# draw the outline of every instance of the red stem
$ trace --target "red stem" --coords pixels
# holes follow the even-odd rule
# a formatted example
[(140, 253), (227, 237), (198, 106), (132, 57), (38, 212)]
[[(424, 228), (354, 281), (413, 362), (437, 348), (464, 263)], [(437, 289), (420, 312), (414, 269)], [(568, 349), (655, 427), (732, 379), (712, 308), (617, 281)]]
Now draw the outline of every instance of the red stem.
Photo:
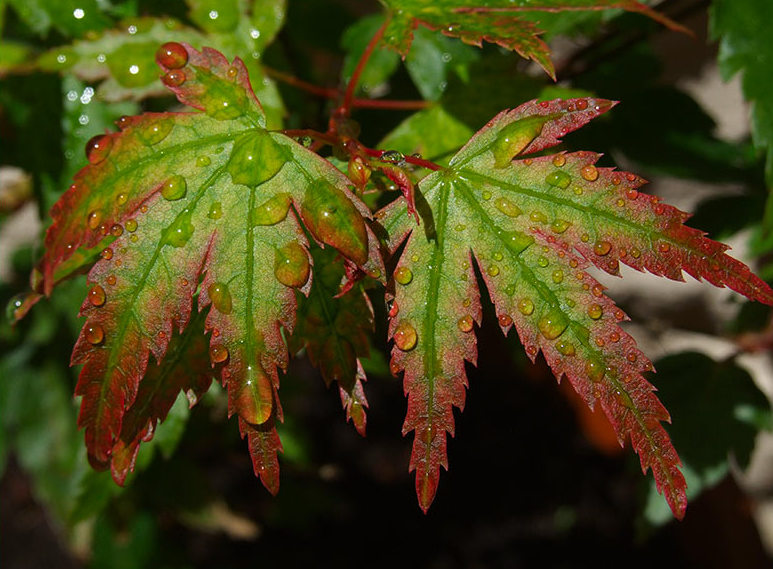
[[(434, 171), (440, 170), (442, 167), (434, 162), (418, 157), (409, 155), (405, 155), (403, 159), (406, 162), (412, 164)], [(386, 152), (385, 150), (373, 149), (362, 146), (361, 150), (365, 152), (368, 156), (379, 158)]]
[(379, 99), (374, 99), (354, 98), (351, 103), (353, 108), (369, 108), (378, 109), (401, 110), (418, 110), (426, 108), (431, 104), (427, 101), (419, 100), (401, 100)]
[(389, 22), (388, 16), (370, 40), (358, 62), (348, 83), (344, 98), (339, 110), (343, 114), (348, 115), (352, 106), (352, 102), (354, 97), (354, 92), (360, 77), (369, 59), (378, 43), (381, 39)]
[(339, 97), (340, 93), (338, 89), (321, 87), (306, 81), (302, 80), (278, 70), (263, 65), (264, 72), (268, 76), (313, 94), (321, 97), (334, 99)]

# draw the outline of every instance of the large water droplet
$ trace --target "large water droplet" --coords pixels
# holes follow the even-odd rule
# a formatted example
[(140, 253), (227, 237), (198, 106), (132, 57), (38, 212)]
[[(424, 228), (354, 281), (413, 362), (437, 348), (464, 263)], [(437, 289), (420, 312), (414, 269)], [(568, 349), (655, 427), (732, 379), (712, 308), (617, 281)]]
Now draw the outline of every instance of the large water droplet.
[(583, 167), (582, 166), (580, 173), (582, 178), (588, 181), (592, 182), (598, 179), (599, 173), (596, 167), (591, 164), (589, 164)]
[(300, 288), (307, 282), (310, 272), (310, 265), (307, 252), (298, 242), (292, 241), (276, 251), (274, 265), (274, 273), (278, 281), (288, 287)]
[(95, 285), (88, 293), (88, 298), (91, 304), (96, 307), (99, 307), (105, 304), (106, 300), (105, 290), (99, 285)]
[(164, 84), (170, 87), (178, 87), (182, 85), (186, 80), (186, 73), (182, 70), (171, 70), (164, 75), (163, 75), (161, 79)]
[(556, 344), (556, 348), (558, 352), (565, 356), (574, 356), (576, 352), (575, 348), (573, 344), (565, 340), (559, 340)]
[(250, 213), (250, 220), (253, 225), (268, 226), (276, 224), (284, 220), (288, 213), (291, 203), (291, 196), (287, 193), (278, 193), (253, 209)]
[(171, 225), (162, 232), (162, 237), (164, 244), (169, 244), (175, 247), (183, 247), (188, 241), (194, 232), (194, 228), (191, 222), (192, 214), (187, 210), (183, 210), (176, 218)]
[(157, 51), (155, 57), (158, 64), (168, 69), (179, 69), (185, 66), (188, 60), (188, 53), (184, 46), (176, 42), (169, 42), (162, 45)]
[(242, 184), (252, 188), (272, 179), (281, 169), (287, 161), (288, 157), (285, 149), (275, 141), (267, 131), (261, 129), (257, 129), (249, 132), (239, 138), (234, 145), (226, 168), (231, 175), (234, 184)]
[(399, 266), (395, 271), (394, 275), (396, 281), (402, 285), (407, 285), (412, 281), (413, 277), (413, 273), (409, 268), (404, 266)]
[(571, 176), (563, 171), (556, 171), (552, 172), (546, 176), (545, 181), (549, 186), (557, 187), (562, 189), (566, 189), (571, 183)]
[(130, 219), (126, 221), (125, 226), (126, 230), (132, 233), (136, 231), (138, 227), (138, 222), (134, 219)]
[(100, 210), (95, 210), (90, 212), (87, 218), (87, 223), (89, 227), (94, 230), (98, 229), (101, 223), (102, 219), (102, 214)]
[(554, 270), (551, 276), (554, 283), (559, 284), (563, 281), (564, 275), (562, 270), (561, 269), (557, 269), (555, 270)]
[(532, 244), (534, 243), (534, 237), (531, 236), (519, 231), (512, 231), (514, 232), (507, 233), (503, 235), (504, 239), (503, 240), (508, 248), (510, 250), (516, 254), (520, 254)]
[(563, 312), (556, 308), (550, 310), (539, 319), (538, 326), (539, 330), (546, 339), (553, 340), (559, 337), (566, 329), (569, 322)]
[(222, 345), (217, 344), (210, 347), (209, 352), (211, 361), (216, 364), (222, 363), (226, 361), (229, 356), (229, 352), (227, 348)]
[(587, 311), (590, 318), (597, 320), (603, 315), (603, 311), (602, 307), (598, 304), (593, 303), (589, 306)]
[(208, 218), (216, 220), (222, 218), (222, 206), (221, 202), (213, 202), (211, 205), (207, 215)]
[(136, 131), (138, 138), (146, 145), (151, 146), (159, 143), (167, 137), (174, 127), (174, 123), (172, 119), (155, 119), (140, 126)]
[(84, 329), (84, 335), (87, 341), (93, 345), (97, 345), (101, 344), (104, 340), (105, 335), (104, 330), (101, 325), (95, 323), (93, 324), (87, 324)]
[(586, 374), (592, 382), (600, 382), (604, 375), (606, 371), (604, 365), (598, 360), (594, 359), (590, 359), (586, 364), (585, 368)]
[(551, 225), (551, 230), (555, 233), (562, 234), (571, 226), (571, 222), (561, 219), (556, 219)]
[(535, 306), (532, 300), (528, 298), (523, 298), (518, 301), (518, 306), (517, 304), (518, 309), (522, 314), (526, 315), (530, 315), (534, 312)]
[(323, 180), (319, 180), (308, 188), (305, 193), (301, 209), (301, 215), (306, 226), (317, 239), (334, 247), (358, 265), (364, 264), (368, 257), (368, 237), (365, 223), (361, 214), (341, 190)]
[(492, 264), (488, 267), (487, 272), (490, 276), (495, 277), (499, 275), (500, 271), (499, 267), (495, 264)]
[(492, 145), (491, 150), (494, 156), (496, 168), (502, 168), (508, 165), (512, 159), (528, 146), (531, 142), (541, 134), (544, 125), (547, 119), (544, 117), (537, 116), (520, 119), (502, 128)]
[(418, 337), (415, 328), (410, 323), (403, 321), (396, 328), (393, 336), (394, 338), (395, 344), (401, 351), (410, 351), (416, 346)]
[(90, 164), (95, 165), (105, 160), (108, 156), (112, 148), (113, 141), (111, 135), (96, 135), (89, 140), (86, 145), (85, 150), (86, 157)]
[(505, 197), (499, 197), (495, 200), (494, 204), (497, 210), (509, 217), (516, 217), (522, 214), (522, 210), (513, 202)]
[(230, 314), (232, 310), (232, 297), (227, 285), (222, 282), (214, 282), (208, 286), (207, 291), (210, 299), (215, 309), (224, 314)]
[(602, 240), (603, 241), (597, 241), (594, 245), (593, 249), (595, 254), (601, 256), (607, 255), (611, 250), (612, 246), (610, 242)]
[(466, 315), (457, 320), (457, 325), (460, 331), (467, 333), (471, 332), (473, 328), (473, 319), (470, 315)]
[(181, 199), (186, 195), (187, 189), (187, 183), (184, 177), (176, 174), (172, 176), (164, 182), (161, 188), (161, 194), (166, 200), (173, 201)]

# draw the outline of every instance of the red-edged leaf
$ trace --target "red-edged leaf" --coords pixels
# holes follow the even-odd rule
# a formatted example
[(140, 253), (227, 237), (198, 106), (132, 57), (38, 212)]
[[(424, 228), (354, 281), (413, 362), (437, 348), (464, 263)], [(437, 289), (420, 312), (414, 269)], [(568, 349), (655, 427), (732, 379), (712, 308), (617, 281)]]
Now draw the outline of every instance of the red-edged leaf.
[(345, 273), (342, 266), (336, 259), (335, 251), (314, 249), (312, 253), (316, 270), (314, 283), (308, 298), (300, 298), (297, 324), (289, 343), (291, 351), (295, 353), (305, 348), (313, 365), (319, 368), (326, 385), (330, 386), (333, 381), (338, 381), (342, 400), (348, 419), (352, 419), (358, 431), (364, 435), (365, 427), (365, 410), (367, 403), (362, 384), (367, 379), (358, 358), (367, 356), (369, 352), (369, 335), (373, 330), (373, 311), (369, 299), (362, 289), (354, 287), (338, 297), (336, 293)]
[[(209, 354), (229, 392), (229, 413), (239, 415), (248, 434), (267, 421), (282, 420), (278, 400), (278, 369), (286, 366), (288, 354), (279, 329), (293, 330), (296, 306), (295, 288), (307, 294), (311, 283), (311, 267), (304, 227), (318, 243), (332, 245), (354, 266), (368, 275), (384, 275), (378, 242), (364, 221), (370, 211), (349, 191), (350, 181), (328, 162), (283, 135), (266, 131), (263, 111), (252, 93), (244, 65), (238, 58), (231, 63), (213, 49), (198, 52), (189, 46), (167, 44), (158, 52), (166, 83), (182, 101), (204, 112), (182, 113), (151, 113), (119, 120), (120, 132), (106, 134), (94, 140), (87, 149), (90, 165), (77, 174), (74, 185), (51, 210), (54, 222), (46, 236), (47, 251), (41, 263), (45, 292), (50, 292), (59, 271), (77, 252), (109, 244), (89, 274), (90, 293), (81, 310), (87, 321), (73, 353), (73, 363), (84, 363), (76, 393), (83, 396), (80, 418), (89, 451), (97, 463), (108, 463), (122, 428), (124, 414), (134, 403), (151, 354), (162, 362), (173, 332), (187, 327), (197, 289), (199, 310), (212, 303), (205, 325), (211, 336)], [(264, 429), (260, 437), (250, 435), (250, 446), (277, 450), (279, 440)]]
[(413, 30), (419, 25), (439, 31), (448, 36), (458, 38), (466, 43), (479, 46), (486, 41), (516, 52), (524, 58), (534, 60), (555, 80), (555, 76), (549, 48), (540, 38), (541, 30), (531, 21), (518, 17), (519, 12), (552, 12), (586, 10), (599, 10), (617, 8), (642, 13), (673, 29), (689, 33), (685, 28), (639, 2), (632, 0), (541, 0), (536, 2), (529, 0), (499, 0), (487, 1), (483, 7), (468, 0), (381, 0), (390, 10), (391, 19), (384, 34), (386, 44), (395, 49), (405, 57), (409, 50), (413, 39)]
[(585, 152), (512, 160), (514, 156), (556, 145), (559, 136), (576, 128), (610, 107), (613, 103), (592, 98), (538, 103), (534, 101), (493, 118), (451, 161), (449, 168), (429, 175), (416, 187), (426, 204), (421, 231), (406, 221), (402, 199), (376, 214), (390, 238), (391, 251), (406, 241), (395, 271), (394, 304), (389, 332), (395, 343), (391, 363), (393, 372), (403, 371), (409, 407), (403, 431), (415, 431), (411, 468), (417, 471), (416, 485), (421, 507), (426, 510), (435, 495), (440, 466), (447, 467), (446, 432), (453, 434), (453, 406), (463, 408), (466, 383), (464, 361), (476, 362), (475, 324), (482, 319), (474, 265), (479, 267), (505, 333), (514, 324), (531, 359), (541, 351), (558, 379), (566, 375), (575, 389), (591, 407), (599, 402), (622, 443), (629, 438), (645, 469), (651, 468), (658, 486), (677, 517), (685, 515), (685, 482), (679, 468), (679, 459), (660, 423), (669, 417), (643, 375), (652, 365), (618, 324), (626, 318), (585, 270), (592, 263), (610, 272), (616, 272), (619, 259), (635, 268), (678, 279), (682, 270), (719, 286), (727, 286), (761, 302), (773, 304), (773, 291), (743, 264), (725, 254), (726, 247), (681, 224), (686, 215), (637, 192), (643, 181), (632, 174), (594, 167), (597, 155)]

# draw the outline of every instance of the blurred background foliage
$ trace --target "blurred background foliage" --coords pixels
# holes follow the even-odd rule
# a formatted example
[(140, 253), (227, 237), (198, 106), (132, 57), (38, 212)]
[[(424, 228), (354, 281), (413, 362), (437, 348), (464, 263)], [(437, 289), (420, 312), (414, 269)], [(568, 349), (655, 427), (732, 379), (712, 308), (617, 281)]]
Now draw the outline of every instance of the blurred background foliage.
[[(591, 567), (602, 557), (620, 559), (630, 568), (668, 563), (706, 567), (767, 567), (771, 562), (751, 513), (756, 503), (739, 488), (738, 478), (752, 459), (761, 433), (771, 430), (770, 375), (752, 377), (741, 361), (744, 353), (766, 354), (773, 342), (769, 310), (721, 294), (722, 311), (698, 304), (671, 321), (652, 324), (657, 331), (687, 329), (725, 341), (726, 355), (693, 352), (673, 353), (656, 362), (654, 382), (674, 420), (670, 432), (683, 459), (692, 502), (685, 523), (674, 523), (631, 452), (622, 452), (598, 416), (581, 407), (564, 384), (558, 388), (544, 363), (532, 367), (515, 337), (502, 338), (489, 305), (480, 338), (480, 367), (470, 369), (470, 396), (449, 451), (453, 471), (442, 479), (438, 498), (426, 518), (418, 510), (407, 468), (410, 442), (399, 437), (405, 404), (400, 383), (388, 373), (382, 290), (369, 291), (377, 325), (367, 361), (368, 437), (362, 440), (343, 419), (335, 390), (328, 390), (306, 358), (295, 358), (281, 386), (285, 410), (282, 490), (272, 499), (255, 478), (221, 388), (215, 382), (192, 413), (181, 397), (150, 443), (142, 445), (137, 470), (122, 487), (88, 466), (72, 393), (78, 370), (67, 367), (85, 284), (82, 277), (67, 283), (14, 327), (7, 317), (0, 327), (0, 564), (4, 567), (177, 568), (271, 565), (466, 567)], [(701, 185), (691, 223), (718, 238), (747, 244), (762, 276), (773, 279), (773, 206), (768, 198), (773, 179), (773, 4), (766, 0), (673, 0), (658, 7), (695, 31), (696, 38), (679, 36), (642, 17), (617, 11), (533, 14), (554, 50), (558, 84), (521, 59), (489, 45), (480, 50), (420, 28), (407, 59), (382, 49), (368, 62), (357, 96), (431, 101), (419, 112), (359, 110), (363, 142), (443, 162), (495, 113), (527, 100), (592, 94), (623, 101), (615, 110), (567, 139), (566, 149), (592, 149), (658, 183), (652, 191), (666, 193), (675, 179)], [(84, 163), (83, 145), (122, 115), (176, 108), (159, 81), (152, 56), (163, 41), (186, 41), (198, 48), (208, 45), (246, 61), (255, 90), (274, 128), (325, 128), (333, 103), (278, 80), (285, 74), (329, 89), (343, 86), (383, 16), (377, 1), (335, 0), (0, 0), (0, 298), (11, 314), (28, 288), (28, 276), (39, 254), (48, 210)], [(696, 89), (686, 87), (717, 65), (725, 81), (739, 74), (751, 127), (724, 135)], [(648, 322), (639, 292), (619, 297), (622, 308)], [(739, 108), (718, 106), (720, 114), (739, 116)]]

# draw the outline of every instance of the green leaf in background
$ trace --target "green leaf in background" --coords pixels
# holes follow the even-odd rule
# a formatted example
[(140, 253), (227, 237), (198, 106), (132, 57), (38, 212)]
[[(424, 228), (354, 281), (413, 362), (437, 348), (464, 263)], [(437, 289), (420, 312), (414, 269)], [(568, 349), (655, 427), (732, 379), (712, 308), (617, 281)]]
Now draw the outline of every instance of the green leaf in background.
[[(671, 413), (672, 423), (668, 429), (673, 442), (680, 450), (690, 501), (716, 484), (728, 473), (731, 461), (735, 461), (742, 469), (747, 467), (759, 430), (770, 430), (773, 425), (773, 416), (768, 400), (755, 384), (748, 372), (731, 360), (719, 362), (702, 353), (689, 352), (665, 357), (655, 364), (658, 372), (650, 378), (658, 390), (659, 396)], [(644, 515), (650, 523), (658, 525), (668, 521), (671, 515), (656, 495), (655, 488), (651, 485)]]

